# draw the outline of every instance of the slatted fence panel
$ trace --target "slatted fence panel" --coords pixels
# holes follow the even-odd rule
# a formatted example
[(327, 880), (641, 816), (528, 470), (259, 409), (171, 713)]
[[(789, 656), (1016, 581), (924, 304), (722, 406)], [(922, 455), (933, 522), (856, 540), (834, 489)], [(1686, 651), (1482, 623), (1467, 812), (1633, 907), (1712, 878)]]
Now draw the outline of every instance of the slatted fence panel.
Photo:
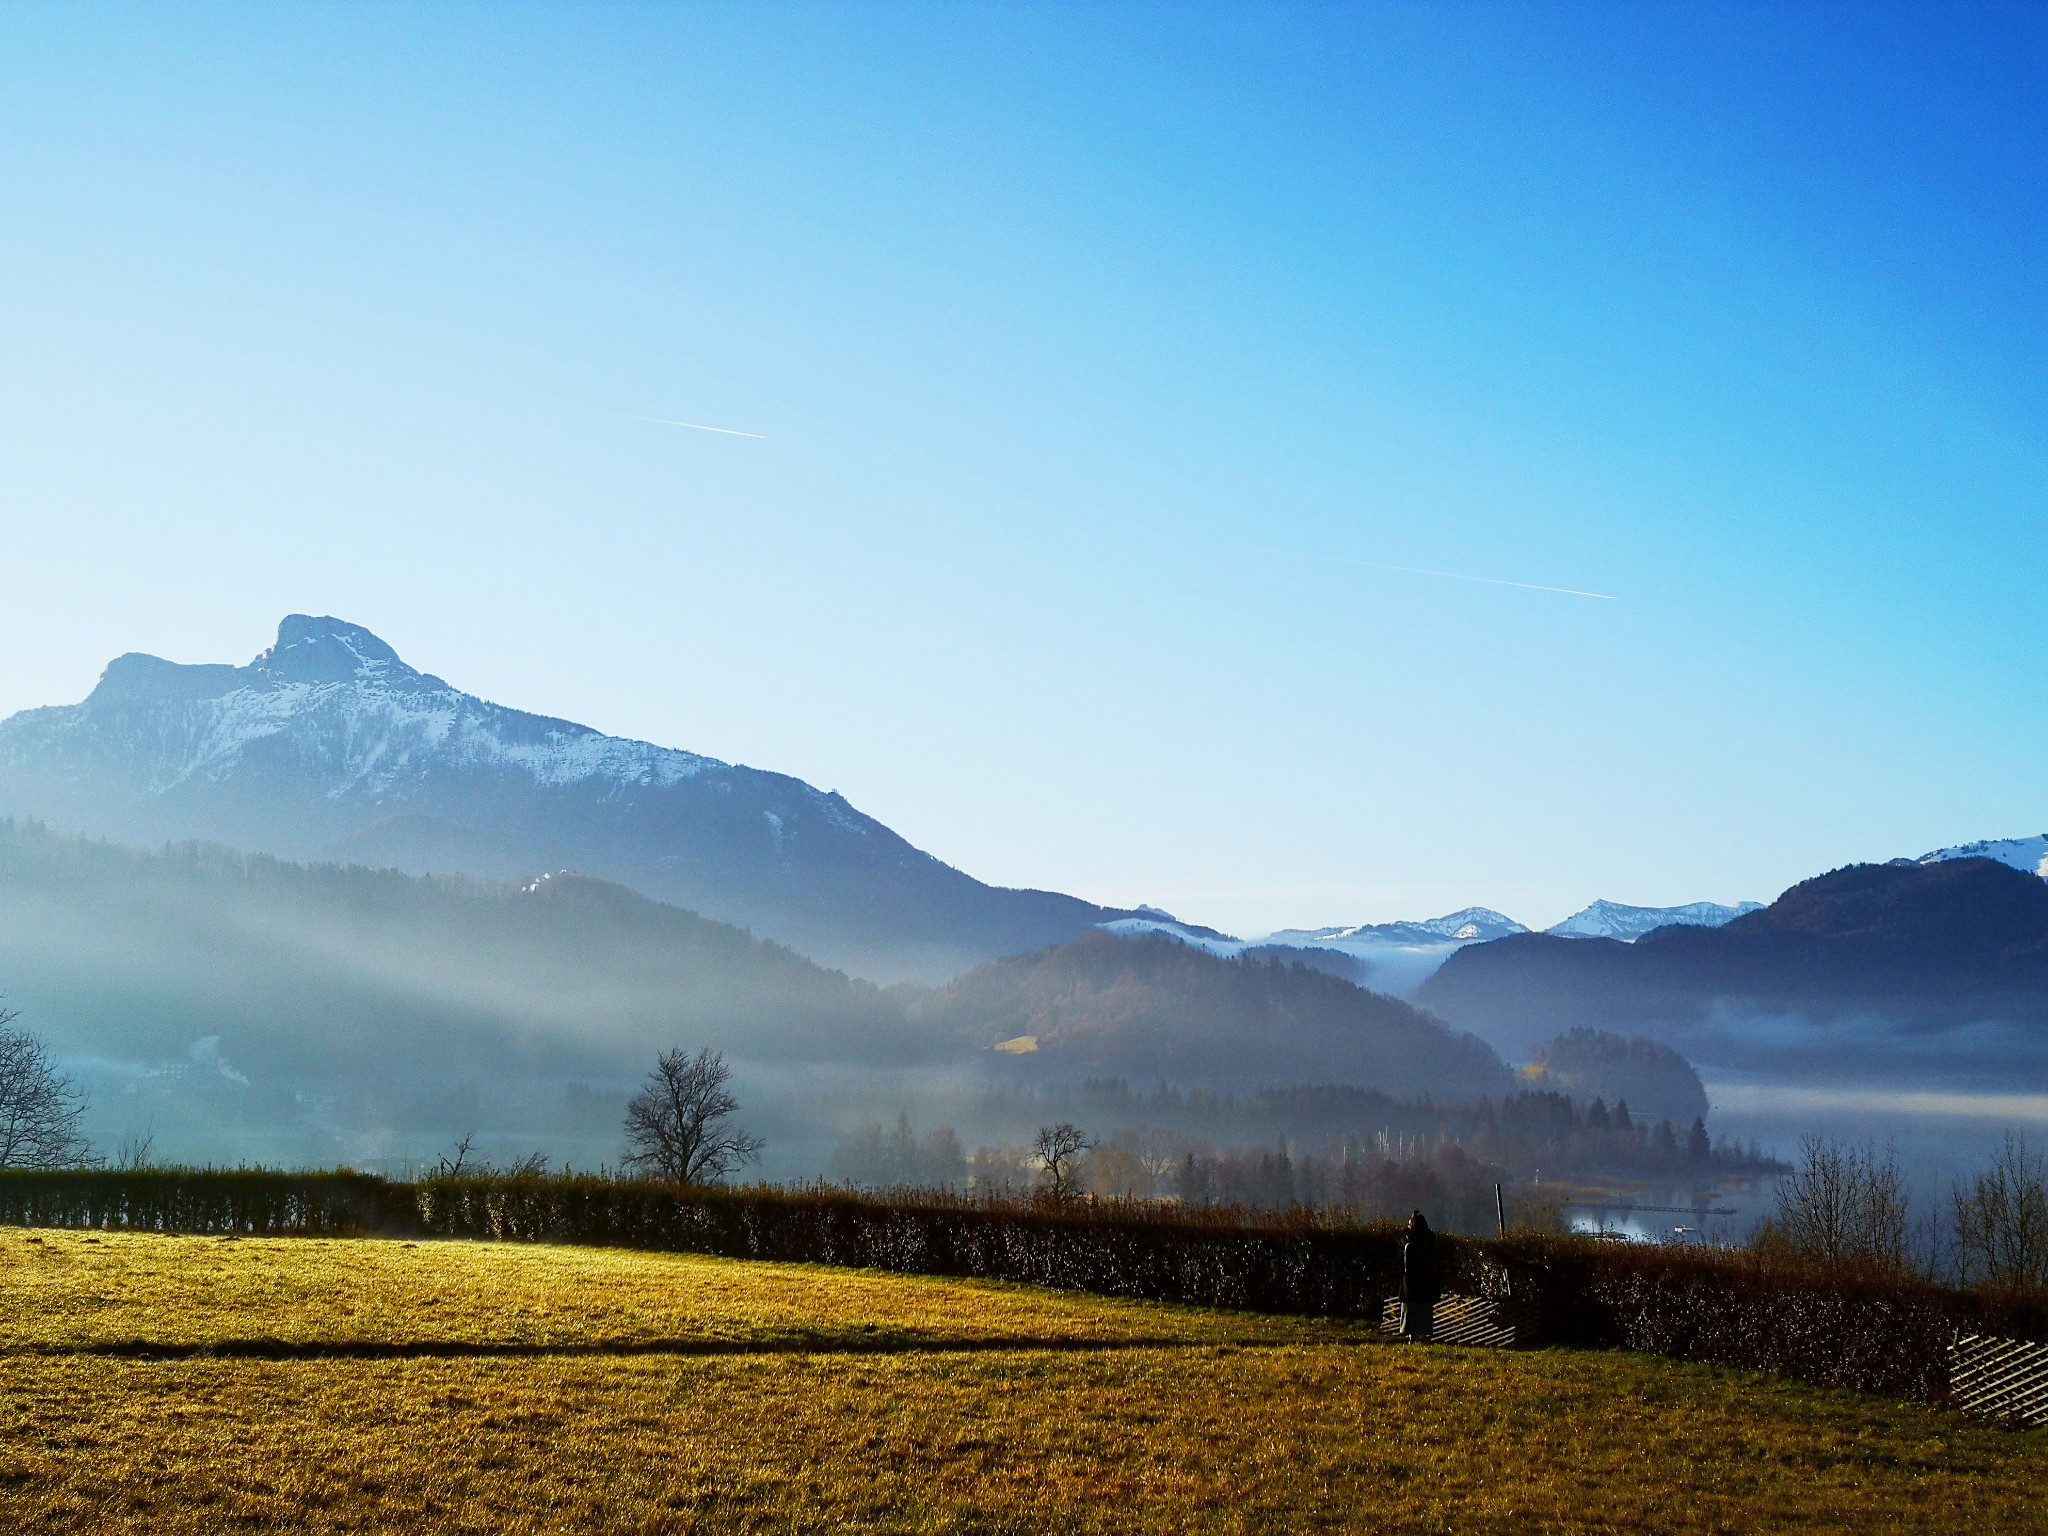
[(1513, 1348), (1518, 1342), (1527, 1343), (1533, 1330), (1534, 1309), (1511, 1298), (1492, 1298), (1465, 1296), (1446, 1296), (1438, 1302), (1433, 1318), (1434, 1338), (1443, 1343), (1492, 1348)]
[(2048, 1425), (2048, 1345), (1980, 1335), (1958, 1335), (1949, 1347), (1950, 1403), (1960, 1411), (1978, 1416), (2016, 1421), (2031, 1426)]
[[(1494, 1298), (1453, 1294), (1439, 1298), (1432, 1315), (1432, 1342), (1477, 1347), (1510, 1348), (1533, 1341), (1536, 1316), (1534, 1305), (1511, 1298)], [(1395, 1297), (1384, 1301), (1380, 1323), (1382, 1331), (1399, 1336), (1403, 1327), (1405, 1304)]]

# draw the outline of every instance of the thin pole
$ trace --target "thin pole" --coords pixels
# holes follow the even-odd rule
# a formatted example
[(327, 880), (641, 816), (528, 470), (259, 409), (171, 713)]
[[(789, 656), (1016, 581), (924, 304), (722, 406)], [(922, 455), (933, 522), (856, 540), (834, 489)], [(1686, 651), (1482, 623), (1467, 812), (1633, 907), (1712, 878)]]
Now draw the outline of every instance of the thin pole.
[(1500, 1236), (1504, 1238), (1506, 1234), (1505, 1222), (1504, 1201), (1501, 1184), (1497, 1181), (1495, 1185), (1498, 1230)]

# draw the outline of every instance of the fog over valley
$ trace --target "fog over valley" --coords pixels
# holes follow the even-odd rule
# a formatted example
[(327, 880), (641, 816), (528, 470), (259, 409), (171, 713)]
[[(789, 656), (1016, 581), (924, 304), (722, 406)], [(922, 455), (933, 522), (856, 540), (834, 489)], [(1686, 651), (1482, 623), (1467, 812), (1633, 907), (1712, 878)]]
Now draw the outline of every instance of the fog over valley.
[[(1464, 1183), (1619, 1178), (1678, 1192), (1764, 1176), (1794, 1136), (1765, 1110), (1773, 1084), (1982, 1087), (2040, 1080), (2048, 1005), (2048, 892), (2029, 839), (1988, 843), (1816, 877), (1773, 902), (1646, 908), (1600, 900), (1541, 934), (1484, 907), (1406, 922), (1292, 929), (1244, 940), (1172, 916), (983, 885), (800, 781), (489, 704), (409, 666), (375, 635), (341, 620), (293, 616), (248, 667), (118, 658), (86, 701), (0, 721), (0, 972), (10, 1003), (88, 1089), (95, 1134), (181, 1160), (427, 1168), (468, 1135), (481, 1155), (599, 1168), (617, 1160), (623, 1108), (658, 1052), (712, 1050), (729, 1060), (768, 1177), (991, 1187), (1030, 1179), (1029, 1139), (1046, 1120), (1087, 1121), (1105, 1190), (1175, 1197), (1232, 1178), (1239, 1196), (1287, 1203), (1376, 1160)], [(1846, 1128), (1876, 1136), (1891, 1123), (1875, 1098)], [(1699, 1068), (1746, 1108), (1717, 1117)]]

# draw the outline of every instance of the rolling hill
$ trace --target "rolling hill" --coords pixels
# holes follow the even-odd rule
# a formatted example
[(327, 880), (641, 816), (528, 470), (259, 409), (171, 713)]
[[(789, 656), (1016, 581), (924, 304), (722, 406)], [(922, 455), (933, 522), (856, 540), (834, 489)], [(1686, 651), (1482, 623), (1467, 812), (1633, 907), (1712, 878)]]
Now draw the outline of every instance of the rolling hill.
[(1511, 1076), (1491, 1048), (1394, 998), (1372, 993), (1307, 965), (1252, 955), (1226, 959), (1160, 934), (1129, 938), (1097, 933), (1060, 949), (991, 962), (920, 1003), (914, 1011), (949, 1036), (981, 1031), (991, 1045), (1011, 1041), (1011, 1059), (1020, 1069), (1253, 1088), (1309, 1082), (1352, 1083), (1393, 1094), (1468, 1099), (1510, 1091)]

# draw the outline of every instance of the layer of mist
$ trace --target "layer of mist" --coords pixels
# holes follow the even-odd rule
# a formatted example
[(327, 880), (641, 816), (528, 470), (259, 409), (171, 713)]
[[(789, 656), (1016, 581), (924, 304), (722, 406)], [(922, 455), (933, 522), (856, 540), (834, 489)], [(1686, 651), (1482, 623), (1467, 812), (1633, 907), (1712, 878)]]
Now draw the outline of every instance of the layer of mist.
[[(660, 1049), (712, 1047), (732, 1062), (748, 1128), (767, 1138), (766, 1177), (821, 1177), (846, 1139), (907, 1112), (974, 1145), (1009, 1146), (1093, 1080), (1171, 1085), (1209, 1095), (1178, 1115), (1190, 1148), (1425, 1133), (1435, 1109), (1416, 1117), (1400, 1106), (1461, 1104), (1564, 1083), (1519, 1080), (1490, 1048), (1410, 1007), (1314, 969), (1265, 957), (1227, 960), (1163, 939), (1089, 939), (981, 968), (946, 988), (878, 987), (821, 967), (786, 948), (599, 881), (564, 875), (505, 884), (279, 861), (198, 843), (149, 854), (13, 823), (0, 824), (0, 988), (91, 1097), (89, 1126), (105, 1150), (147, 1136), (157, 1158), (393, 1168), (427, 1166), (472, 1131), (480, 1153), (503, 1162), (536, 1151), (581, 1168), (616, 1160), (625, 1102)], [(1360, 1094), (1345, 1118), (1239, 1113), (1226, 1102), (1307, 1083), (1343, 1085)], [(1642, 1076), (1608, 1082), (1582, 1060), (1571, 1093), (1656, 1096)], [(1678, 1123), (1696, 1081), (1679, 1061), (1670, 1085)], [(1090, 1119), (1099, 1135), (1146, 1123), (1137, 1113)]]
[(1989, 859), (1851, 867), (1798, 884), (1769, 906), (1717, 928), (1663, 928), (1631, 943), (1530, 934), (1467, 947), (1451, 957), (1418, 993), (1420, 1003), (1513, 1054), (1534, 1050), (1545, 1037), (1582, 1025), (1660, 1040), (1708, 1070), (1816, 1084), (1917, 1087), (1933, 1083), (1963, 1090), (2048, 1088), (2048, 882)]

